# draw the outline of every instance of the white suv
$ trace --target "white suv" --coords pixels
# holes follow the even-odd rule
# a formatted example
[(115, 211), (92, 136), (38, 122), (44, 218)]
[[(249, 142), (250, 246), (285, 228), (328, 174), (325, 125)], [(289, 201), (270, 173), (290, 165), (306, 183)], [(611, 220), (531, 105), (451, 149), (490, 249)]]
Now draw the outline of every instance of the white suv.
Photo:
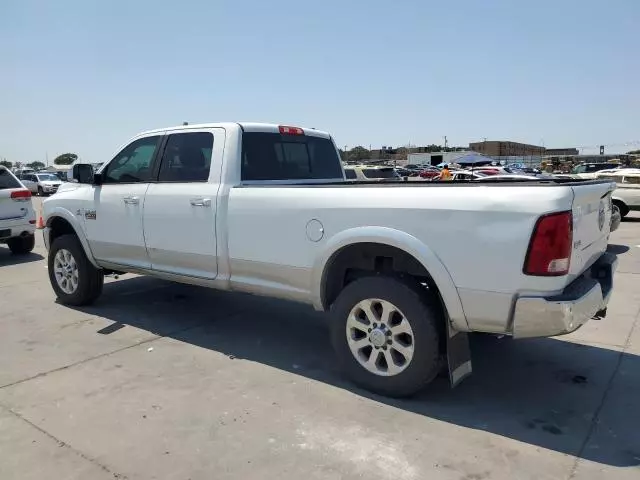
[(42, 172), (44, 173), (30, 173), (21, 175), (20, 179), (26, 188), (30, 190), (32, 194), (36, 194), (41, 196), (54, 194), (62, 183), (62, 181), (53, 173)]
[(6, 243), (13, 254), (26, 254), (33, 250), (35, 242), (34, 236), (36, 220), (35, 212), (32, 205), (31, 193), (5, 166), (0, 166), (0, 244)]

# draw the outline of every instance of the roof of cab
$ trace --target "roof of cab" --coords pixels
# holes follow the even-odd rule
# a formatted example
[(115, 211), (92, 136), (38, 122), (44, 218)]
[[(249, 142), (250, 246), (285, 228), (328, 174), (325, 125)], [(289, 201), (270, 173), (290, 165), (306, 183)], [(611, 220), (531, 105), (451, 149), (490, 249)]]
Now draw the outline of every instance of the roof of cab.
[[(156, 133), (161, 133), (169, 131), (214, 128), (220, 128), (231, 129), (239, 127), (246, 132), (254, 132), (279, 133), (279, 127), (285, 125), (298, 127), (297, 125), (250, 122), (221, 122), (217, 123), (213, 123), (191, 124), (169, 127), (151, 130), (140, 133), (138, 136)], [(307, 135), (326, 138), (330, 138), (330, 133), (312, 128), (301, 127)]]

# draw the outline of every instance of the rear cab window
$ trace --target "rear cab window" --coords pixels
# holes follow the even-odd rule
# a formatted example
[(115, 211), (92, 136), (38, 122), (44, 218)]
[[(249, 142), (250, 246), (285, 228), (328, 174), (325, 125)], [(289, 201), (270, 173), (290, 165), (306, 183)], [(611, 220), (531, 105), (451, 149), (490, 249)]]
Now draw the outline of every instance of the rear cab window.
[(241, 176), (242, 181), (293, 180), (335, 180), (344, 178), (341, 166), (341, 161), (333, 142), (328, 138), (305, 134), (284, 134), (273, 132), (256, 132), (248, 131), (243, 133), (242, 140), (242, 153)]

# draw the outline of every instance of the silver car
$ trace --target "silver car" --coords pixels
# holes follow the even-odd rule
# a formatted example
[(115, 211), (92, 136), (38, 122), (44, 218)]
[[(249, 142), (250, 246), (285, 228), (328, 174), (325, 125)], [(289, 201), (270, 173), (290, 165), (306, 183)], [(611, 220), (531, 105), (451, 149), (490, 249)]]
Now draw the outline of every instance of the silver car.
[(22, 182), (29, 191), (40, 196), (50, 195), (56, 192), (62, 182), (54, 173), (28, 173), (20, 176)]

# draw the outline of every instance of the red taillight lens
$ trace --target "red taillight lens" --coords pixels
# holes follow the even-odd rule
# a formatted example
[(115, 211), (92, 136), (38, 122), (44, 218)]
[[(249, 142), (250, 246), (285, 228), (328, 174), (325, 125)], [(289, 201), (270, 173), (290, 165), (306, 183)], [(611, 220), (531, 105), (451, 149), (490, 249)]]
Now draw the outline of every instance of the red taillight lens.
[(279, 126), (279, 130), (280, 134), (287, 135), (304, 135), (304, 131), (302, 128), (289, 126)]
[(539, 276), (559, 276), (566, 275), (569, 270), (572, 247), (572, 212), (562, 212), (542, 216), (537, 222), (532, 235), (523, 270), (525, 274)]
[(30, 191), (25, 189), (26, 190), (20, 190), (12, 191), (10, 195), (12, 200), (19, 201), (24, 201), (29, 199), (33, 196), (32, 195)]

